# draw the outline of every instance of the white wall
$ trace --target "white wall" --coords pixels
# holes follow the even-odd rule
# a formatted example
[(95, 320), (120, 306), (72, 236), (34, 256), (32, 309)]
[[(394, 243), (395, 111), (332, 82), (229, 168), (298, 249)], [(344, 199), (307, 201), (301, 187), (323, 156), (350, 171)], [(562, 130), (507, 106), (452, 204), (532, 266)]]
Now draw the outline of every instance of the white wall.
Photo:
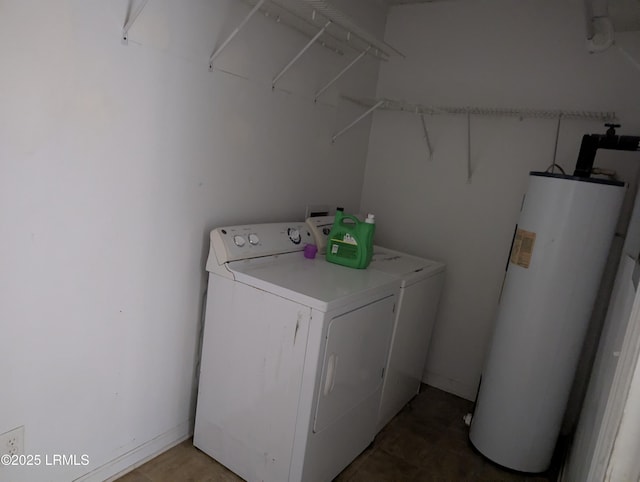
[(194, 376), (209, 230), (217, 225), (302, 219), (306, 203), (330, 202), (358, 211), (369, 127), (366, 121), (331, 145), (331, 135), (357, 115), (359, 109), (339, 100), (337, 92), (374, 93), (378, 67), (374, 60), (364, 60), (315, 105), (311, 94), (350, 60), (314, 46), (272, 92), (271, 79), (308, 40), (299, 34), (258, 14), (216, 61), (216, 71), (208, 72), (209, 55), (244, 17), (251, 7), (234, 0), (151, 0), (132, 29), (128, 47), (119, 42), (128, 1), (68, 0), (8, 0), (0, 3), (0, 303), (0, 348), (5, 364), (1, 374), (0, 433), (24, 424), (26, 454), (88, 454), (91, 465), (71, 467), (39, 466), (20, 473), (0, 466), (0, 480), (72, 480), (90, 473), (89, 479), (101, 480), (190, 434), (194, 403)]
[[(378, 111), (374, 114), (361, 209), (377, 213), (377, 243), (447, 262), (447, 279), (427, 362), (427, 382), (469, 399), (474, 399), (491, 333), (510, 243), (530, 170), (543, 170), (553, 162), (556, 120), (471, 117), (471, 182), (467, 183), (467, 121), (464, 116), (438, 115), (425, 117), (434, 153), (429, 160), (419, 118), (407, 112)], [(594, 56), (586, 52), (582, 1), (556, 2), (552, 0), (485, 0), (481, 1), (434, 2), (394, 7), (390, 10), (385, 39), (408, 56), (406, 60), (393, 60), (381, 66), (378, 96), (426, 105), (610, 111), (616, 111), (623, 125), (620, 134), (640, 134), (640, 76), (636, 65), (616, 48)], [(556, 161), (572, 172), (583, 133), (604, 133), (600, 121), (564, 120), (561, 125)], [(599, 152), (596, 164), (610, 163), (633, 172), (624, 179), (632, 182), (638, 170), (627, 168), (628, 156)]]

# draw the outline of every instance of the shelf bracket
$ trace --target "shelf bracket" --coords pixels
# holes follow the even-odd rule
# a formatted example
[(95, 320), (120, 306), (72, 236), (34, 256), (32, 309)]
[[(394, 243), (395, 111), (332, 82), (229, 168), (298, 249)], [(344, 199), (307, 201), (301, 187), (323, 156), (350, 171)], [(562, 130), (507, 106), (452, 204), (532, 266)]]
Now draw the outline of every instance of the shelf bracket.
[(249, 20), (259, 9), (265, 2), (265, 0), (259, 0), (256, 4), (252, 9), (241, 22), (222, 43), (219, 47), (214, 50), (211, 55), (209, 61), (209, 71), (213, 71), (213, 62), (218, 56), (247, 23)]
[(128, 33), (130, 29), (133, 25), (144, 8), (148, 0), (141, 0), (138, 6), (135, 10), (132, 10), (132, 6), (135, 0), (129, 0), (125, 21), (124, 25), (122, 29), (122, 34), (121, 41), (123, 45), (128, 45)]
[(344, 128), (332, 136), (332, 144), (340, 136), (346, 132), (361, 120), (367, 116), (374, 111), (383, 104), (385, 103), (385, 100), (380, 100), (374, 105)]
[(559, 137), (560, 129), (562, 118), (562, 113), (558, 116), (555, 135), (554, 149), (553, 158), (551, 169), (551, 173), (555, 172), (555, 167), (557, 166), (556, 161), (558, 146)]
[(424, 115), (425, 114), (421, 113), (420, 118), (424, 134), (427, 147), (429, 155), (429, 160), (431, 161), (432, 160), (433, 152), (425, 120)]
[(272, 81), (272, 88), (275, 88), (275, 85), (277, 82), (290, 68), (313, 44), (325, 31), (332, 23), (330, 19), (314, 36), (288, 64), (276, 75)]
[(467, 145), (468, 149), (467, 162), (467, 183), (470, 184), (472, 176), (471, 155), (471, 114), (469, 110), (467, 112)]
[(320, 96), (332, 85), (338, 80), (352, 67), (363, 57), (367, 54), (372, 47), (369, 45), (366, 50), (363, 51), (355, 58), (345, 67), (331, 80), (323, 87), (315, 93), (314, 102), (317, 101)]

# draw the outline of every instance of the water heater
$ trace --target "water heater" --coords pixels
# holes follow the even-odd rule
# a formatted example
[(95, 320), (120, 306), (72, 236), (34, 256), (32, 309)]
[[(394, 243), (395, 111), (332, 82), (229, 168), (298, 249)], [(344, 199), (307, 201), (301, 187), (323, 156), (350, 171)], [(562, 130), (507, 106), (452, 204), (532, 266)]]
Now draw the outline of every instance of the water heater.
[(531, 172), (528, 189), (514, 236), (498, 311), (491, 347), (484, 367), (469, 436), (472, 443), (487, 458), (507, 468), (525, 472), (543, 472), (550, 464), (597, 291), (613, 237), (625, 190), (622, 182), (538, 172)]

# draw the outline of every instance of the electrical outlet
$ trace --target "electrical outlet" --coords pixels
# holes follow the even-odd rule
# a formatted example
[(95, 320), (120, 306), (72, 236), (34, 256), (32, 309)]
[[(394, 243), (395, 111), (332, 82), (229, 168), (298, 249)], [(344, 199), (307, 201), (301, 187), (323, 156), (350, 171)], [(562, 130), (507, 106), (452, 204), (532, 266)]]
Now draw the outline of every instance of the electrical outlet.
[(20, 455), (24, 454), (24, 426), (20, 426), (12, 430), (0, 435), (0, 455), (10, 454), (11, 455)]

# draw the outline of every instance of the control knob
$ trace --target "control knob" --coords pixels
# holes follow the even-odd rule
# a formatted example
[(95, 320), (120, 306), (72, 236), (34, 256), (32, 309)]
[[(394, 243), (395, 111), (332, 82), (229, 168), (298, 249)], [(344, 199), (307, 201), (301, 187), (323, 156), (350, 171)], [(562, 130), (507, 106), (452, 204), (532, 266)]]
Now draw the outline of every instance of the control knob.
[(257, 234), (253, 233), (252, 233), (248, 235), (248, 237), (249, 243), (254, 246), (258, 244), (259, 244), (260, 240)]
[(295, 244), (300, 244), (301, 240), (301, 236), (299, 230), (295, 228), (288, 228), (287, 233), (289, 237), (290, 240)]

